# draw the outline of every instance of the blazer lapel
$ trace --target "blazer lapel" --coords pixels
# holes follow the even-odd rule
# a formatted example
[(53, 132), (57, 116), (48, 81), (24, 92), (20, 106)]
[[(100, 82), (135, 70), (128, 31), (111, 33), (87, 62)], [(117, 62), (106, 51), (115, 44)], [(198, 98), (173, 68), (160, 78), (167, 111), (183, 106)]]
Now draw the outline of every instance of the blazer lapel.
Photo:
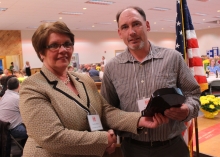
[(74, 101), (80, 105), (83, 105), (88, 111), (88, 109), (87, 102), (88, 104), (86, 93), (82, 83), (78, 81), (80, 81), (79, 79), (72, 74), (68, 73), (71, 81), (73, 82), (78, 92), (80, 97), (79, 97), (72, 91), (55, 75), (51, 72), (44, 66), (43, 66), (41, 70), (42, 71), (44, 76), (47, 80), (49, 84), (53, 85), (53, 88), (59, 92), (63, 94)]

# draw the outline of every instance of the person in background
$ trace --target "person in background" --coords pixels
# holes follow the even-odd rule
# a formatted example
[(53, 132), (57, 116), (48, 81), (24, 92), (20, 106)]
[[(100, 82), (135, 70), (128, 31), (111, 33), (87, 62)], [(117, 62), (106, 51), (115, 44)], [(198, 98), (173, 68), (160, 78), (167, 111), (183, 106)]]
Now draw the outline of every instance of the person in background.
[(98, 63), (96, 65), (96, 70), (99, 71), (101, 70), (101, 65), (102, 64)]
[(206, 67), (206, 71), (210, 72), (209, 73), (209, 75), (215, 75), (217, 71), (218, 72), (219, 71), (219, 67), (217, 65), (216, 67), (216, 62), (214, 58), (211, 58), (210, 61), (210, 65)]
[(9, 68), (11, 72), (12, 76), (13, 75), (15, 68), (14, 70), (15, 66), (14, 68), (14, 64), (15, 63), (11, 62), (11, 66)]
[(101, 70), (99, 72), (99, 76), (101, 80), (103, 79), (104, 71), (104, 65), (101, 65)]
[(118, 27), (118, 33), (120, 37), (124, 42), (127, 48), (124, 52), (118, 55), (106, 64), (102, 82), (101, 91), (102, 96), (112, 105), (128, 112), (140, 112), (146, 105), (152, 93), (161, 88), (180, 88), (185, 96), (186, 98), (185, 102), (178, 108), (173, 107), (164, 111), (164, 115), (157, 113), (152, 117), (146, 117), (146, 120), (150, 123), (154, 122), (158, 115), (162, 121), (165, 122), (164, 119), (169, 119), (169, 123), (164, 123), (159, 124), (154, 128), (150, 128), (150, 127), (143, 129), (139, 136), (131, 133), (119, 132), (120, 136), (124, 137), (121, 147), (124, 157), (189, 157), (189, 150), (181, 134), (186, 128), (184, 123), (199, 115), (198, 114), (200, 104), (199, 97), (201, 93), (200, 91), (200, 87), (194, 78), (190, 70), (186, 64), (181, 54), (175, 50), (165, 48), (153, 45), (148, 39), (148, 33), (150, 30), (150, 25), (143, 10), (139, 7), (129, 7), (119, 12), (116, 16)]
[[(21, 144), (23, 147), (25, 143), (28, 136), (27, 135), (26, 129), (22, 121), (19, 108), (19, 82), (17, 78), (15, 77), (11, 77), (7, 82), (7, 89), (5, 92), (4, 96), (1, 98), (0, 103), (0, 120), (5, 122), (9, 122), (10, 123), (9, 128), (10, 134), (15, 138), (22, 138)], [(8, 148), (9, 150), (11, 149), (9, 148)]]
[(9, 74), (8, 69), (4, 69), (4, 73), (0, 76), (9, 76)]
[(116, 137), (112, 129), (122, 130), (138, 134), (137, 127), (152, 127), (165, 122), (159, 118), (154, 123), (146, 125), (146, 121), (144, 117), (140, 117), (140, 113), (124, 112), (108, 104), (99, 93), (93, 80), (87, 75), (67, 71), (74, 49), (74, 35), (66, 25), (65, 23), (59, 21), (52, 23), (45, 23), (39, 26), (32, 37), (32, 44), (39, 58), (43, 63), (40, 73), (37, 73), (28, 78), (23, 82), (19, 92), (20, 94), (20, 111), (29, 136), (24, 149), (23, 157), (97, 157), (101, 157), (105, 152), (112, 153), (115, 148)]
[(6, 93), (5, 92), (8, 88), (7, 83), (9, 79), (13, 77), (18, 77), (15, 75), (8, 75), (10, 76), (6, 76), (6, 78), (2, 78), (4, 79), (0, 82), (3, 84), (1, 84), (2, 86), (2, 90), (0, 92), (0, 97), (4, 97), (2, 96)]
[(31, 76), (31, 67), (29, 61), (26, 61), (24, 68), (23, 68), (26, 75), (26, 76), (30, 77), (28, 76)]
[(105, 66), (107, 62), (107, 61), (103, 55), (102, 58), (101, 64), (103, 64)]

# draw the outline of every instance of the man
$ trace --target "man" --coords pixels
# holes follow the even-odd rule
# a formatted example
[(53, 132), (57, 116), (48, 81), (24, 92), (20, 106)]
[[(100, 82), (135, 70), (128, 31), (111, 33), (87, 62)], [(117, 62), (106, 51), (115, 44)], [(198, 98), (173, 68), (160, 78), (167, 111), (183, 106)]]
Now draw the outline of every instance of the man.
[[(181, 89), (186, 98), (185, 102), (178, 108), (172, 108), (165, 110), (164, 115), (158, 113), (153, 116), (155, 117), (146, 117), (150, 127), (144, 128), (140, 128), (141, 132), (138, 136), (130, 133), (120, 132), (119, 135), (124, 137), (121, 147), (124, 157), (178, 157), (189, 157), (189, 150), (180, 133), (186, 129), (184, 122), (188, 121), (198, 115), (199, 105), (200, 88), (183, 59), (180, 53), (174, 50), (156, 46), (149, 42), (147, 34), (150, 30), (150, 25), (143, 10), (138, 7), (130, 7), (123, 10), (116, 15), (116, 17), (118, 24), (118, 34), (127, 46), (127, 49), (121, 54), (109, 61), (106, 66), (101, 88), (101, 93), (109, 103), (126, 111), (132, 112), (135, 111), (141, 111), (142, 102), (146, 102), (153, 92), (158, 89), (166, 87), (177, 87)], [(157, 120), (161, 122), (159, 126)], [(151, 127), (154, 123), (155, 127)]]
[(22, 122), (22, 120), (19, 109), (19, 82), (17, 78), (15, 77), (11, 77), (7, 82), (7, 84), (8, 88), (3, 96), (0, 101), (0, 120), (4, 121), (5, 122), (9, 122), (10, 124), (9, 129), (14, 138), (27, 138), (27, 134), (26, 129)]
[(105, 66), (107, 62), (104, 56), (102, 56), (102, 60), (101, 63)]
[(96, 66), (94, 63), (91, 67), (90, 71), (89, 69), (89, 74), (92, 79), (96, 82), (101, 82), (100, 78), (99, 77), (99, 71), (96, 70)]

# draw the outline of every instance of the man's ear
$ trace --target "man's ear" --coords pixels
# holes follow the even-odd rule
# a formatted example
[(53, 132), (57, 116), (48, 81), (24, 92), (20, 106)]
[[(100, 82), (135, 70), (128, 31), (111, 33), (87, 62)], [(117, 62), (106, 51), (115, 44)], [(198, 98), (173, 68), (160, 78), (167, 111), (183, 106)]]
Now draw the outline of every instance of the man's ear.
[(149, 21), (146, 21), (146, 25), (148, 33), (150, 30), (150, 25)]

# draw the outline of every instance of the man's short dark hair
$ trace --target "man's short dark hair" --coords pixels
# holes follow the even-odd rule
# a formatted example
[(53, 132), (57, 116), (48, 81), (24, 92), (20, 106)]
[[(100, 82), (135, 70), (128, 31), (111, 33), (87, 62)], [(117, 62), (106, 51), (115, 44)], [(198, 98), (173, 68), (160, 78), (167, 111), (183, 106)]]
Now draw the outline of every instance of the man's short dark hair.
[(15, 77), (11, 77), (13, 78), (10, 78), (7, 82), (8, 89), (11, 90), (17, 89), (19, 86), (19, 80)]
[(120, 11), (116, 14), (116, 19), (118, 24), (120, 16), (123, 11), (130, 8), (135, 10), (142, 16), (145, 21), (146, 21), (146, 16), (144, 10), (142, 8), (135, 6), (132, 6), (128, 7)]

